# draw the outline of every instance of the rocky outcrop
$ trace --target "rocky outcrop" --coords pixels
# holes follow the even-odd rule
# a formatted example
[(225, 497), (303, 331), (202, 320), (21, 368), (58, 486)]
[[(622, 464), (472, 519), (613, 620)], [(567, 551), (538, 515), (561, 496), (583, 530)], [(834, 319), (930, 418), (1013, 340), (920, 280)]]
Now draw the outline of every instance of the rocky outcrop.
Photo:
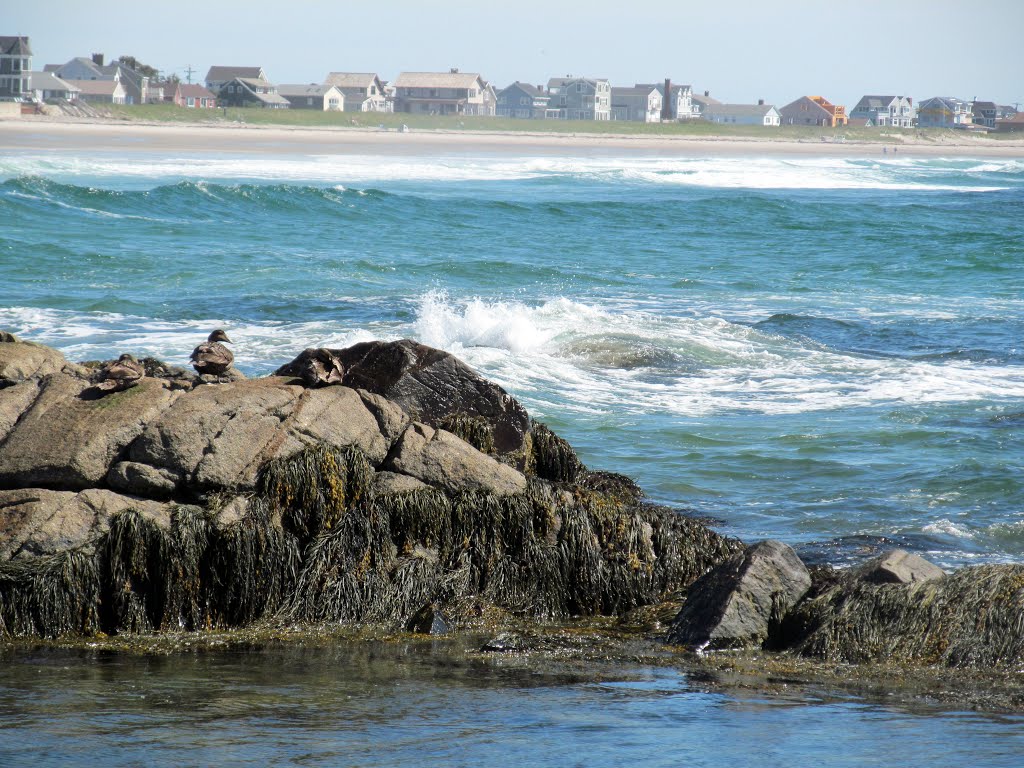
[(521, 473), (476, 450), (470, 445), (449, 432), (415, 422), (401, 437), (385, 465), (385, 469), (415, 478), (428, 485), (454, 493), (467, 490), (484, 491), (498, 495), (507, 495), (526, 491), (527, 478)]
[(675, 620), (669, 634), (669, 642), (709, 650), (761, 647), (784, 616), (812, 586), (809, 572), (792, 548), (779, 541), (768, 540), (761, 542), (734, 556), (715, 568), (692, 585), (682, 609)]
[(17, 340), (14, 336), (7, 334), (8, 339), (0, 339), (0, 389), (24, 381), (60, 372), (82, 374), (83, 370), (78, 366), (69, 363), (59, 351), (39, 344)]
[(239, 626), (258, 621), (355, 621), (424, 628), (423, 606), (455, 621), (484, 606), (544, 618), (625, 612), (682, 588), (739, 546), (671, 510), (643, 504), (637, 486), (619, 475), (588, 472), (567, 443), (530, 419), (517, 401), (443, 352), (405, 341), (337, 351), (339, 377), (286, 375), (212, 382), (147, 358), (144, 377), (123, 392), (98, 390), (86, 371), (62, 364), (56, 355), (41, 355), (39, 365), (24, 364), (0, 396), (0, 635), (44, 635)]
[[(513, 457), (521, 463), (525, 460), (526, 441), (530, 428), (529, 416), (524, 408), (499, 386), (481, 377), (451, 354), (410, 340), (394, 342), (375, 341), (357, 344), (342, 350), (328, 350), (344, 367), (344, 385), (383, 396), (401, 407), (411, 419), (436, 427), (444, 427), (446, 419), (456, 415), (480, 416), (487, 424), (492, 434), (496, 454)], [(303, 377), (307, 361), (302, 356), (276, 371), (277, 376)]]
[(826, 570), (815, 574), (815, 583), (808, 595), (786, 617), (780, 630), (780, 645), (791, 652), (833, 662), (857, 663), (878, 662), (988, 668), (1012, 665), (1018, 667), (1024, 660), (1024, 565), (992, 565), (964, 568), (938, 578), (900, 583), (880, 583), (871, 575), (876, 572), (874, 566), (842, 572)]

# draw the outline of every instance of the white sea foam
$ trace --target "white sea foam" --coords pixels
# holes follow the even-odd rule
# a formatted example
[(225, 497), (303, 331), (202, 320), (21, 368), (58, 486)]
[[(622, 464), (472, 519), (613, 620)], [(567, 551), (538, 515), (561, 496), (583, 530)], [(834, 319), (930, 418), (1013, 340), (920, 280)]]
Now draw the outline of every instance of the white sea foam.
[(434, 291), (422, 297), (414, 320), (408, 324), (394, 322), (358, 328), (329, 318), (315, 322), (233, 324), (218, 318), (170, 322), (110, 313), (78, 313), (52, 309), (0, 308), (0, 326), (25, 337), (61, 348), (70, 359), (110, 358), (125, 350), (184, 364), (193, 346), (213, 327), (228, 326), (240, 367), (264, 374), (310, 345), (341, 347), (366, 339), (411, 337), (450, 351), (518, 395), (532, 401), (561, 402), (562, 408), (584, 412), (656, 413), (685, 417), (727, 412), (782, 414), (888, 405), (906, 405), (1024, 397), (1024, 372), (1019, 367), (976, 364), (962, 361), (916, 361), (855, 356), (711, 316), (665, 316), (646, 311), (624, 311), (557, 297), (537, 305), (512, 301), (458, 300)]
[[(440, 156), (428, 158), (377, 156), (233, 156), (227, 157), (107, 156), (90, 159), (25, 154), (0, 159), (0, 178), (37, 175), (73, 183), (91, 182), (146, 187), (189, 179), (225, 182), (290, 182), (327, 184), (342, 192), (347, 187), (395, 182), (490, 182), (562, 177), (611, 183), (757, 189), (858, 189), (991, 191), (1006, 187), (977, 185), (977, 173), (998, 173), (1012, 176), (1024, 173), (1024, 165), (1014, 160), (985, 162), (964, 171), (961, 161), (895, 159), (866, 165), (863, 161), (828, 158), (582, 158), (467, 156)], [(950, 181), (959, 173), (963, 181)]]

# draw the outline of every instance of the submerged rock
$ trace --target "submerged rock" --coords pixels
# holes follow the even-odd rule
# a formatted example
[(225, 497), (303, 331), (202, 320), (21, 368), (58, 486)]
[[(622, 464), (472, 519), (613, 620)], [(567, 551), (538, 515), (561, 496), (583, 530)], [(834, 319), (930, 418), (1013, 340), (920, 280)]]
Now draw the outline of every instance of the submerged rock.
[(703, 649), (748, 648), (761, 646), (768, 638), (774, 625), (778, 624), (786, 613), (811, 587), (810, 573), (791, 547), (779, 541), (769, 540), (759, 543), (732, 557), (695, 582), (690, 588), (686, 600), (669, 633), (669, 642)]

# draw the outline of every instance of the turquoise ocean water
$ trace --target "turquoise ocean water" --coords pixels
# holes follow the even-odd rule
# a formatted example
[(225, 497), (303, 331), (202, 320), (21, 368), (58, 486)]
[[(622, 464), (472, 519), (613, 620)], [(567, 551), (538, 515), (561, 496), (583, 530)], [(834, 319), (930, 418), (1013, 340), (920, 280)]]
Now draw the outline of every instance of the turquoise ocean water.
[[(60, 348), (72, 359), (110, 358), (127, 351), (185, 365), (190, 350), (215, 326), (228, 329), (242, 370), (265, 374), (310, 345), (342, 346), (371, 338), (412, 338), (449, 350), (501, 385), (576, 446), (588, 466), (628, 473), (656, 500), (714, 517), (723, 532), (749, 540), (770, 537), (789, 541), (808, 560), (842, 565), (897, 544), (948, 567), (1024, 559), (1024, 159), (923, 158), (891, 154), (874, 158), (674, 158), (633, 155), (566, 158), (456, 154), (426, 158), (269, 155), (187, 158), (138, 150), (127, 156), (50, 152), (0, 157), (0, 328)], [(843, 703), (816, 714), (838, 730), (871, 725)], [(630, 704), (648, 693), (571, 687), (572, 696)], [(776, 709), (730, 701), (743, 717)], [(938, 730), (944, 717), (931, 713), (924, 721)]]

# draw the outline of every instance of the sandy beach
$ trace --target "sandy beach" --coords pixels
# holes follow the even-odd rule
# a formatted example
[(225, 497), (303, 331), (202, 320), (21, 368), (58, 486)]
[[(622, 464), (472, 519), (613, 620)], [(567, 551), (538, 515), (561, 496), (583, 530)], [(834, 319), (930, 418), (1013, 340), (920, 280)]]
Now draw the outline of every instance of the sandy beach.
[[(856, 157), (880, 155), (885, 144), (867, 142), (789, 141), (777, 138), (640, 136), (559, 134), (538, 132), (418, 131), (403, 133), (393, 130), (349, 128), (301, 128), (236, 124), (215, 125), (66, 120), (27, 117), (0, 121), (0, 152), (50, 151), (63, 152), (101, 151), (106, 152), (273, 153), (315, 155), (420, 155), (436, 153), (447, 155), (504, 154), (523, 156), (577, 155), (598, 156), (620, 155), (697, 157), (704, 156), (811, 156)], [(965, 135), (961, 140), (939, 142), (908, 132), (896, 145), (899, 153), (915, 156), (1024, 157), (1024, 139), (998, 140)]]

